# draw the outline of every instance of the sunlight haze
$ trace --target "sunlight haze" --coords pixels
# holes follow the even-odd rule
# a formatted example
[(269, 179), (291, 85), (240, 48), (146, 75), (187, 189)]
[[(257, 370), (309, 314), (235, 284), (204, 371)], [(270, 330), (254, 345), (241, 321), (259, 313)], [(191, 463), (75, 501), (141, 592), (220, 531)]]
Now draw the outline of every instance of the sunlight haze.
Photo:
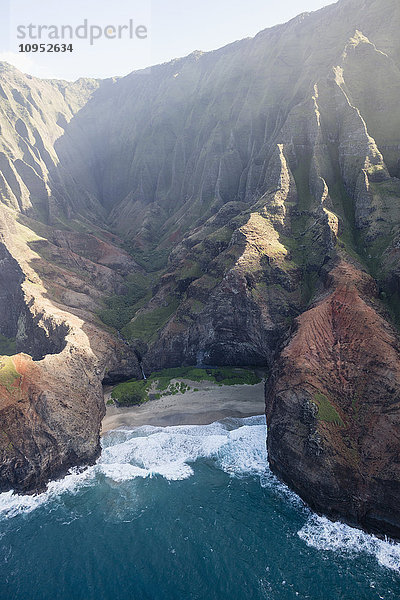
[[(255, 35), (261, 30), (287, 21), (300, 13), (313, 11), (330, 4), (329, 0), (249, 0), (245, 2), (237, 0), (205, 0), (198, 2), (191, 0), (118, 0), (108, 3), (91, 0), (84, 3), (77, 0), (55, 3), (51, 0), (33, 3), (27, 0), (3, 0), (3, 18), (1, 24), (0, 60), (9, 62), (21, 70), (38, 77), (74, 80), (80, 77), (104, 78), (125, 75), (134, 70), (140, 69), (186, 55), (195, 50), (208, 51), (216, 49), (236, 40)], [(91, 45), (89, 40), (75, 39), (65, 41), (73, 44), (73, 52), (57, 53), (19, 53), (19, 44), (58, 41), (46, 38), (29, 40), (17, 38), (17, 27), (33, 25), (78, 27), (86, 19), (90, 25), (124, 27), (131, 19), (134, 26), (143, 25), (148, 29), (148, 39), (98, 39)]]

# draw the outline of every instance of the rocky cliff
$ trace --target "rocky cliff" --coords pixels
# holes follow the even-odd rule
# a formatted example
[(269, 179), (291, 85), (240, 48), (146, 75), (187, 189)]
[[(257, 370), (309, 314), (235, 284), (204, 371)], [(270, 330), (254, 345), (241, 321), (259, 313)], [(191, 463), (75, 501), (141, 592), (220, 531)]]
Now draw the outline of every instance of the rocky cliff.
[(145, 370), (184, 365), (267, 365), (273, 370), (267, 394), (268, 442), (271, 467), (316, 509), (372, 530), (399, 536), (398, 484), (399, 353), (400, 141), (400, 40), (400, 6), (396, 0), (343, 0), (211, 53), (197, 53), (123, 78), (104, 81), (40, 81), (3, 64), (0, 70), (0, 235), (1, 247), (0, 334), (18, 354), (2, 358), (0, 414), (4, 423), (0, 444), (0, 489), (34, 490), (69, 467), (94, 461), (99, 451), (98, 431), (104, 408), (100, 384), (140, 375), (140, 361)]
[(398, 334), (388, 322), (378, 300), (376, 285), (369, 275), (347, 262), (339, 261), (327, 274), (324, 289), (312, 307), (297, 319), (294, 333), (280, 355), (267, 389), (268, 448), (271, 466), (275, 472), (304, 498), (316, 510), (335, 518), (341, 518), (376, 533), (384, 532), (399, 539), (398, 501), (400, 490), (400, 467), (398, 450), (399, 420), (400, 348)]

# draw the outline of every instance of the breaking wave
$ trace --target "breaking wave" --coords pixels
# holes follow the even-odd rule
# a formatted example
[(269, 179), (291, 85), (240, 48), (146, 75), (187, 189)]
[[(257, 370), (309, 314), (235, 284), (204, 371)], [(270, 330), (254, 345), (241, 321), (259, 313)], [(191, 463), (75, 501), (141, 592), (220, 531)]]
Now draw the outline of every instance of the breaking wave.
[(103, 448), (102, 454), (96, 465), (83, 471), (74, 469), (61, 480), (50, 482), (46, 492), (36, 495), (15, 495), (11, 492), (0, 494), (0, 518), (16, 516), (21, 513), (29, 513), (44, 504), (55, 500), (64, 494), (75, 494), (83, 487), (97, 484), (101, 475), (118, 483), (138, 478), (145, 478), (159, 475), (171, 481), (185, 479), (193, 475), (193, 464), (200, 458), (213, 460), (216, 466), (232, 475), (241, 476), (263, 474), (266, 469), (267, 461), (265, 443), (265, 417), (251, 417), (243, 419), (230, 419), (204, 426), (175, 426), (163, 428), (159, 427), (145, 426), (130, 430), (126, 429), (109, 432), (102, 440)]
[(83, 471), (73, 470), (62, 480), (51, 482), (46, 492), (35, 496), (19, 496), (9, 492), (0, 494), (0, 519), (13, 517), (22, 513), (30, 513), (39, 507), (58, 500), (66, 495), (74, 495), (85, 488), (101, 484), (104, 479), (119, 483), (141, 478), (162, 477), (172, 482), (189, 478), (194, 474), (194, 465), (199, 459), (212, 461), (212, 465), (233, 477), (258, 477), (262, 488), (267, 488), (280, 495), (282, 502), (289, 503), (303, 514), (306, 521), (303, 527), (297, 532), (299, 537), (308, 547), (323, 551), (344, 554), (355, 557), (361, 553), (373, 556), (381, 566), (400, 572), (400, 544), (382, 540), (341, 523), (333, 523), (326, 518), (317, 516), (306, 509), (298, 497), (274, 477), (267, 465), (265, 437), (266, 425), (264, 416), (241, 419), (229, 419), (204, 426), (140, 427), (132, 430), (123, 429), (110, 432), (102, 439), (103, 451), (96, 465)]
[(378, 538), (340, 522), (332, 522), (327, 518), (312, 514), (305, 525), (298, 533), (299, 537), (310, 547), (315, 548), (321, 551), (330, 551), (350, 556), (354, 556), (361, 553), (365, 553), (369, 555), (374, 556), (380, 565), (395, 571), (400, 572), (400, 544)]

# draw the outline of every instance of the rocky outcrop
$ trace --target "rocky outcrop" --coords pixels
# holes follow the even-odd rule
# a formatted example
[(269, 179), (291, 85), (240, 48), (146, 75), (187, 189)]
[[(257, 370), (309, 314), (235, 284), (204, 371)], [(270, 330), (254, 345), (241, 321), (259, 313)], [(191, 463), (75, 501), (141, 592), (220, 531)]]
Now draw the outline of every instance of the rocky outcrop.
[(276, 147), (267, 176), (268, 190), (251, 209), (244, 211), (242, 204), (223, 208), (202, 227), (184, 239), (171, 258), (170, 272), (161, 279), (159, 287), (150, 304), (138, 313), (127, 328), (127, 332), (134, 339), (139, 324), (154, 314), (156, 307), (174, 300), (180, 304), (164, 327), (159, 329), (157, 343), (151, 340), (143, 361), (149, 371), (165, 366), (187, 364), (236, 365), (271, 365), (276, 344), (288, 321), (300, 311), (302, 301), (298, 286), (301, 275), (300, 268), (290, 259), (290, 253), (280, 239), (281, 234), (290, 235), (290, 202), (296, 203), (298, 199), (294, 180), (286, 161), (283, 146)]
[[(113, 334), (99, 327), (96, 315), (90, 312), (90, 303), (77, 308), (74, 302), (69, 306), (56, 301), (56, 293), (48, 285), (54, 285), (52, 268), (38, 276), (38, 263), (49, 265), (32, 249), (39, 238), (30, 230), (16, 221), (12, 211), (2, 209), (0, 221), (0, 259), (1, 263), (0, 330), (2, 334), (16, 339), (17, 356), (0, 356), (0, 491), (12, 489), (19, 492), (32, 492), (44, 489), (49, 479), (65, 474), (72, 466), (84, 466), (95, 461), (100, 451), (99, 434), (102, 418), (105, 412), (102, 384), (140, 375), (140, 370), (135, 353)], [(77, 265), (77, 255), (64, 253), (64, 285), (70, 285), (72, 280), (81, 284), (90, 300), (91, 288), (79, 278), (85, 277), (85, 270), (78, 275), (68, 269)], [(121, 251), (121, 261), (117, 261), (118, 248), (108, 252), (122, 269), (126, 268), (127, 256)], [(114, 289), (117, 273), (108, 268), (109, 289)], [(99, 261), (106, 255), (99, 251), (96, 256)], [(97, 285), (103, 286), (107, 271)], [(102, 296), (97, 289), (97, 298)], [(97, 263), (91, 263), (93, 270)], [(106, 268), (97, 265), (98, 270)]]
[(49, 479), (65, 474), (71, 467), (91, 465), (100, 454), (99, 432), (102, 418), (105, 413), (102, 385), (103, 380), (112, 381), (114, 376), (118, 381), (125, 376), (139, 376), (137, 361), (113, 339), (87, 325), (84, 333), (70, 316), (68, 323), (70, 330), (65, 340), (65, 347), (59, 354), (48, 354), (39, 361), (34, 361), (31, 356), (21, 353), (14, 357), (0, 357), (0, 418), (1, 424), (0, 447), (0, 491), (12, 489), (19, 492), (43, 491)]
[(398, 500), (400, 493), (400, 337), (381, 313), (375, 283), (366, 273), (347, 262), (341, 261), (327, 275), (325, 289), (312, 307), (297, 319), (295, 332), (281, 353), (266, 392), (269, 460), (272, 470), (303, 498), (316, 511), (364, 528), (369, 531), (400, 538), (400, 513)]

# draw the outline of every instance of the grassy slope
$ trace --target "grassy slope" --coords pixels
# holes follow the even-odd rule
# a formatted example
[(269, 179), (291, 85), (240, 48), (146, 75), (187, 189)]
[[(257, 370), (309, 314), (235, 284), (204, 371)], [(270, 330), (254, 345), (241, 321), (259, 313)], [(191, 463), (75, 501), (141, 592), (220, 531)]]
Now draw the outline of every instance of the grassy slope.
[(16, 352), (16, 343), (15, 339), (7, 338), (7, 337), (0, 334), (0, 355), (4, 355), (11, 356), (15, 354)]
[(12, 358), (8, 356), (0, 356), (0, 385), (6, 388), (9, 393), (13, 394), (17, 391), (19, 382), (21, 378), (20, 374), (18, 373), (16, 369)]

